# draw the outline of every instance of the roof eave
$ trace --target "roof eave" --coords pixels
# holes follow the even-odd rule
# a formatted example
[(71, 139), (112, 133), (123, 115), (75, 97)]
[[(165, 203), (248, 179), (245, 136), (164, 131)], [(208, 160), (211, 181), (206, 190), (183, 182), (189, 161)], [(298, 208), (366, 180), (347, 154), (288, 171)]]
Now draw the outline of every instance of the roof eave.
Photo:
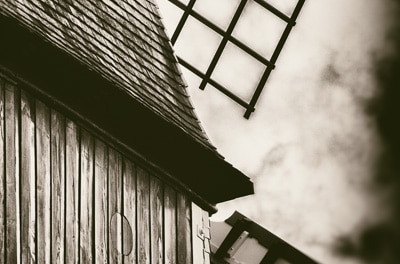
[(6, 36), (0, 43), (0, 64), (6, 67), (72, 108), (128, 145), (141, 153), (176, 177), (209, 202), (214, 204), (254, 193), (253, 184), (248, 177), (221, 158), (215, 151), (206, 147), (195, 140), (183, 130), (158, 115), (128, 95), (126, 91), (119, 89), (115, 85), (87, 67), (71, 56), (49, 43), (19, 24), (16, 20), (0, 15), (0, 28), (2, 36)]

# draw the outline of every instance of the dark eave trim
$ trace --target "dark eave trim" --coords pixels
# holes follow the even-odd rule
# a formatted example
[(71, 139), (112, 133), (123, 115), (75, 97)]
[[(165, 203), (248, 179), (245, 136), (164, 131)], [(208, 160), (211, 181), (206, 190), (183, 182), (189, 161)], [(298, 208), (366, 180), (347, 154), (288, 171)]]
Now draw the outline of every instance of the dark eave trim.
[(217, 153), (198, 142), (180, 128), (162, 118), (132, 98), (126, 91), (119, 89), (113, 84), (85, 66), (77, 60), (19, 24), (16, 20), (0, 15), (0, 34), (2, 38), (0, 45), (0, 63), (14, 73), (41, 89), (51, 97), (61, 102), (122, 142), (175, 177), (194, 192), (210, 203), (214, 204), (254, 193), (253, 184), (248, 177), (222, 159)]
[(70, 108), (55, 98), (45, 93), (40, 89), (27, 81), (11, 72), (0, 64), (0, 77), (1, 77), (34, 95), (37, 99), (41, 100), (49, 106), (58, 111), (66, 115), (69, 119), (73, 120), (79, 126), (86, 130), (97, 138), (105, 142), (110, 146), (116, 149), (122, 154), (133, 161), (138, 165), (143, 167), (153, 175), (162, 179), (162, 181), (169, 184), (182, 193), (187, 194), (190, 200), (212, 215), (218, 211), (216, 206), (207, 201), (178, 179), (174, 177), (156, 164), (142, 156), (142, 155), (131, 148), (92, 122)]

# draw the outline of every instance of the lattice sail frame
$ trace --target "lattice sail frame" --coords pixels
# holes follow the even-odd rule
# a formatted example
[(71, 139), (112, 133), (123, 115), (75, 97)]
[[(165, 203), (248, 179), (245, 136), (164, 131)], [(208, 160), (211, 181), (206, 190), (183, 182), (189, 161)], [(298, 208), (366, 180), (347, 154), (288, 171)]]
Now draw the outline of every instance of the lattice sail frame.
[[(305, 0), (298, 0), (296, 5), (290, 17), (263, 0), (241, 0), (228, 27), (225, 31), (193, 9), (197, 0), (191, 0), (186, 4), (178, 0), (167, 0), (184, 11), (171, 38), (172, 45), (175, 44), (189, 16), (191, 16), (223, 37), (208, 67), (206, 73), (204, 73), (177, 55), (179, 63), (186, 68), (202, 79), (199, 88), (203, 91), (208, 83), (246, 109), (244, 116), (248, 120), (251, 114), (255, 110), (255, 106), (268, 79), (271, 72), (275, 67), (276, 62), (283, 47), (289, 35), (304, 4)], [(232, 35), (235, 27), (248, 1), (253, 1), (272, 13), (287, 23), (285, 28), (269, 60), (239, 40)], [(210, 78), (228, 42), (232, 43), (265, 66), (264, 71), (259, 81), (249, 102), (247, 102), (216, 81)]]

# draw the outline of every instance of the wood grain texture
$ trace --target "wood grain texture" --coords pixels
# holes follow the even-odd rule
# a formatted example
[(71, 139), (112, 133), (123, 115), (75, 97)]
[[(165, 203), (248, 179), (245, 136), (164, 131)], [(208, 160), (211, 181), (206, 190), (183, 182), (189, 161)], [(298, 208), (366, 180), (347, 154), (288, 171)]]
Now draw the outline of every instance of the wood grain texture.
[[(0, 263), (145, 263), (179, 263), (192, 264), (192, 253), (202, 253), (203, 245), (197, 244), (197, 248), (192, 252), (191, 247), (196, 245), (191, 240), (191, 203), (185, 195), (180, 193), (147, 170), (148, 168), (139, 166), (103, 141), (94, 137), (91, 133), (24, 91), (20, 91), (13, 84), (3, 81), (0, 85), (0, 254)], [(120, 214), (115, 226), (115, 232), (111, 232), (112, 215)]]
[(5, 196), (6, 195), (5, 188), (6, 184), (5, 177), (5, 147), (4, 149), (5, 143), (5, 119), (4, 121), (5, 113), (5, 101), (4, 97), (5, 89), (5, 81), (0, 78), (0, 264), (6, 263), (5, 262), (5, 223), (6, 219), (5, 214), (5, 207), (6, 203)]
[(51, 228), (50, 224), (51, 218), (51, 174), (50, 151), (50, 112), (49, 108), (39, 101), (36, 101), (36, 141), (37, 149), (36, 147), (37, 167), (37, 263), (50, 263), (51, 241)]
[[(109, 148), (109, 179), (108, 177), (109, 183), (109, 223), (111, 223), (111, 218), (117, 213), (121, 213), (122, 209), (122, 157), (118, 152), (111, 148)], [(122, 223), (119, 223), (116, 227), (116, 232), (110, 232), (109, 237), (109, 259), (110, 263), (122, 263)]]
[(95, 236), (95, 259), (96, 263), (108, 263), (108, 218), (109, 220), (108, 211), (108, 187), (107, 183), (108, 177), (107, 173), (108, 163), (108, 154), (106, 145), (100, 140), (95, 140), (95, 161), (94, 184), (95, 192), (94, 196), (95, 206), (94, 210), (95, 212), (94, 218), (95, 224), (95, 228), (94, 232)]
[[(6, 83), (5, 86), (5, 114), (7, 118), (5, 120), (5, 148), (6, 156), (5, 154), (6, 180), (6, 195), (5, 197), (7, 206), (6, 211), (6, 217), (5, 232), (6, 238), (5, 242), (6, 246), (5, 251), (5, 263), (16, 263), (20, 258), (20, 248), (17, 244), (17, 230), (19, 232), (19, 228), (17, 228), (17, 224), (19, 224), (19, 219), (18, 215), (19, 211), (19, 197), (17, 200), (17, 196), (19, 192), (19, 162), (20, 164), (19, 155), (19, 120), (18, 116), (19, 110), (19, 98), (17, 90), (13, 85)], [(19, 234), (18, 235), (18, 241), (19, 239)]]
[(81, 130), (81, 171), (80, 188), (81, 186), (80, 195), (80, 259), (80, 263), (92, 263), (94, 260), (93, 248), (94, 244), (93, 238), (94, 232), (93, 227), (93, 221), (95, 216), (93, 210), (93, 171), (94, 144), (92, 136), (86, 130)]
[(165, 229), (164, 227), (165, 245), (165, 264), (174, 264), (177, 262), (176, 239), (177, 230), (176, 221), (176, 194), (175, 190), (171, 187), (165, 184), (164, 193), (164, 221)]
[(75, 123), (68, 119), (66, 119), (66, 223), (65, 227), (66, 231), (65, 233), (66, 237), (65, 254), (65, 263), (78, 263), (79, 257), (79, 203), (80, 199), (79, 190), (79, 173), (80, 151), (79, 143), (80, 145), (79, 129)]
[[(123, 198), (124, 196), (123, 211), (125, 216), (131, 227), (132, 231), (132, 239), (131, 244), (132, 248), (130, 253), (124, 256), (124, 263), (136, 263), (136, 233), (137, 235), (136, 228), (136, 168), (132, 162), (125, 158), (124, 160), (123, 173)], [(125, 252), (130, 243), (124, 235), (123, 247), (123, 251)]]
[(34, 100), (25, 92), (21, 90), (21, 164), (20, 199), (21, 209), (20, 213), (21, 225), (21, 259), (22, 263), (28, 263), (35, 262), (36, 254), (35, 250), (36, 230), (36, 213), (35, 209), (36, 196), (35, 173), (36, 170), (35, 165), (35, 126), (34, 122), (35, 118), (34, 113)]
[(150, 231), (149, 206), (149, 176), (147, 172), (141, 168), (137, 167), (137, 222), (137, 238), (138, 242), (137, 246), (138, 262), (144, 264), (150, 263)]
[(164, 239), (163, 214), (163, 205), (164, 201), (163, 194), (163, 184), (159, 179), (155, 177), (150, 177), (150, 200), (151, 230), (151, 263), (158, 264), (163, 264), (164, 260), (164, 248), (163, 243)]
[(52, 110), (51, 113), (51, 165), (52, 181), (51, 185), (52, 205), (52, 245), (51, 249), (52, 255), (52, 263), (61, 263), (64, 259), (64, 251), (65, 207), (65, 121), (63, 116), (56, 111)]
[(182, 264), (192, 264), (192, 254), (191, 231), (191, 203), (189, 199), (184, 195), (180, 193), (177, 193), (177, 227), (178, 225), (177, 232), (177, 263)]

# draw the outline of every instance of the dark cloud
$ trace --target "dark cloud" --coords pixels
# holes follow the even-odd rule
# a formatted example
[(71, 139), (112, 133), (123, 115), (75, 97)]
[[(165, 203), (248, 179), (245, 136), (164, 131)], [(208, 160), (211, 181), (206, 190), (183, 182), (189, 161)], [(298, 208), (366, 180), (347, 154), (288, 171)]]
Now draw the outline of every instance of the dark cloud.
[(339, 82), (341, 78), (341, 74), (334, 63), (329, 63), (325, 68), (322, 74), (322, 78), (324, 82), (327, 82), (331, 84), (335, 84)]
[[(337, 251), (345, 255), (356, 256), (362, 259), (367, 263), (383, 263), (388, 264), (400, 263), (400, 19), (393, 21), (391, 29), (387, 39), (390, 47), (385, 56), (376, 60), (376, 64), (375, 74), (379, 89), (377, 97), (370, 101), (367, 108), (367, 112), (375, 121), (378, 133), (381, 139), (383, 152), (377, 163), (371, 190), (376, 190), (371, 195), (381, 196), (382, 202), (375, 212), (378, 216), (383, 211), (389, 212), (386, 217), (382, 217), (377, 220), (363, 226), (357, 232), (343, 236), (337, 241)], [(400, 0), (387, 0), (387, 1), (394, 13), (393, 17), (400, 17)]]
[(347, 135), (343, 135), (333, 134), (327, 139), (327, 149), (330, 155), (334, 157), (346, 160), (349, 162), (357, 162), (362, 154), (363, 148), (355, 145), (360, 142), (359, 138), (358, 138), (356, 133), (347, 133)]

